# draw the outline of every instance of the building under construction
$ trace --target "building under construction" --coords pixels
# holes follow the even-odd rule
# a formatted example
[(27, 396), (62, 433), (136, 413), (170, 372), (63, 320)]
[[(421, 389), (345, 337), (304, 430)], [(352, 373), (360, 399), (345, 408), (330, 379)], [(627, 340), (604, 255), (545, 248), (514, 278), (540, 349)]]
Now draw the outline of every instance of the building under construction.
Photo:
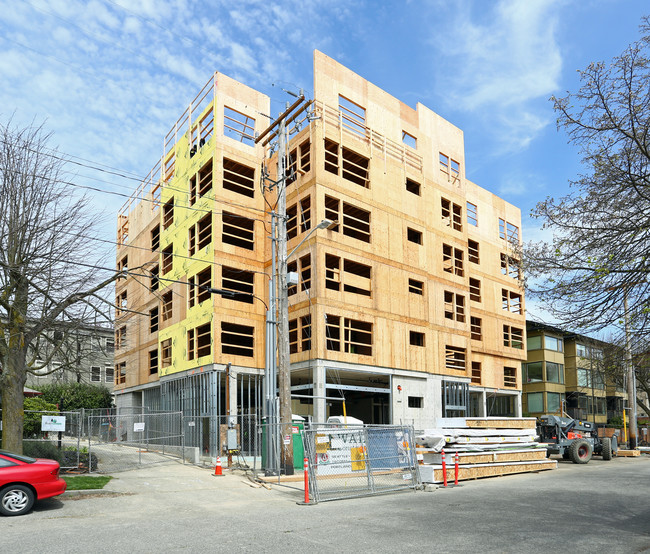
[[(289, 319), (286, 337), (290, 349), (291, 411), (319, 422), (344, 412), (367, 423), (407, 423), (419, 428), (431, 427), (440, 416), (521, 416), (521, 361), (526, 358), (524, 301), (517, 249), (520, 239), (520, 210), (466, 179), (463, 131), (421, 104), (408, 106), (320, 52), (314, 52), (314, 102), (288, 125), (286, 196), (286, 231), (288, 260)], [(118, 215), (117, 267), (130, 271), (116, 286), (115, 388), (118, 406), (147, 406), (153, 409), (180, 410), (190, 415), (262, 414), (266, 352), (266, 317), (272, 268), (271, 213), (276, 209), (278, 187), (267, 186), (277, 178), (275, 142), (254, 141), (269, 125), (270, 98), (217, 72), (163, 138), (162, 157)]]

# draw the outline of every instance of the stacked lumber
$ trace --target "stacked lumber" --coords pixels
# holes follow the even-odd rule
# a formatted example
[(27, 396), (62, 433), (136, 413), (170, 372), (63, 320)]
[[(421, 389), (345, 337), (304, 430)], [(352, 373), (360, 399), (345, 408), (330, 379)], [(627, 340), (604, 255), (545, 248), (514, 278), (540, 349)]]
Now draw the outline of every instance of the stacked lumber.
[(618, 457), (633, 457), (640, 456), (641, 452), (640, 450), (636, 449), (637, 450), (632, 450), (618, 449), (616, 453), (617, 458)]
[(418, 457), (420, 461), (420, 472), (423, 483), (439, 483), (444, 481), (442, 461), (443, 449), (446, 456), (447, 480), (453, 482), (455, 475), (454, 458), (457, 454), (459, 460), (458, 479), (464, 480), (538, 471), (557, 468), (557, 461), (546, 459), (546, 448), (539, 448), (536, 441), (535, 418), (442, 418), (435, 429), (426, 430), (416, 436)]

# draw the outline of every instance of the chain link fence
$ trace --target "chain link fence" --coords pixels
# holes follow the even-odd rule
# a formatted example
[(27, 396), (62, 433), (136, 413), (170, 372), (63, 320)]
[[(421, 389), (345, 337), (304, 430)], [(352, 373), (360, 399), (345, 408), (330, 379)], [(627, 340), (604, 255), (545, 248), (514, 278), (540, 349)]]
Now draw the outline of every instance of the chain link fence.
[(421, 483), (417, 461), (413, 427), (406, 426), (364, 426), (316, 424), (303, 431), (305, 454), (308, 460), (310, 496), (316, 502), (371, 495), (418, 488)]
[(105, 473), (122, 471), (145, 465), (167, 462), (173, 460), (183, 459), (183, 429), (181, 412), (159, 412), (155, 413), (138, 413), (88, 416), (88, 453), (96, 458), (96, 466), (90, 470)]

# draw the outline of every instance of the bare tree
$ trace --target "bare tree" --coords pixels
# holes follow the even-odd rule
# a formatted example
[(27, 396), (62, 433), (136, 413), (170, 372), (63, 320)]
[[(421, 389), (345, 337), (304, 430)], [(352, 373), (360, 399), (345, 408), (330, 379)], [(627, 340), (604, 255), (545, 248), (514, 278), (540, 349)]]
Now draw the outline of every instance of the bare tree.
[(552, 97), (558, 117), (558, 128), (566, 130), (570, 142), (580, 147), (586, 172), (570, 184), (573, 191), (558, 200), (551, 198), (539, 203), (533, 213), (553, 235), (548, 242), (528, 243), (525, 249), (529, 294), (540, 297), (557, 319), (575, 329), (594, 331), (610, 326), (620, 326), (623, 315), (624, 298), (627, 294), (632, 327), (638, 335), (650, 331), (650, 129), (650, 19), (644, 18), (641, 28), (643, 36), (609, 64), (593, 63), (580, 73), (582, 85), (578, 92), (560, 98)]
[(66, 181), (65, 162), (46, 148), (50, 137), (40, 125), (21, 129), (13, 127), (11, 123), (0, 126), (0, 389), (2, 396), (3, 447), (18, 453), (22, 452), (23, 420), (23, 389), (28, 372), (50, 372), (54, 360), (60, 363), (59, 369), (73, 366), (77, 361), (69, 348), (70, 338), (80, 326), (107, 321), (107, 302), (99, 293), (118, 277), (120, 273), (100, 270), (97, 243), (92, 240), (97, 234), (97, 215), (90, 210), (88, 198), (82, 195)]

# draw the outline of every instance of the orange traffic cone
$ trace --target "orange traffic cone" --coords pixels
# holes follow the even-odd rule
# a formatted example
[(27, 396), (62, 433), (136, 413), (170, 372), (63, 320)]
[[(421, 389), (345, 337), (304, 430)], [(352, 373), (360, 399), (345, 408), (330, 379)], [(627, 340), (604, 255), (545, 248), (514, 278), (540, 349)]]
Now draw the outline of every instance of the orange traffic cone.
[(221, 460), (219, 456), (217, 456), (217, 458), (214, 475), (212, 476), (223, 476)]

